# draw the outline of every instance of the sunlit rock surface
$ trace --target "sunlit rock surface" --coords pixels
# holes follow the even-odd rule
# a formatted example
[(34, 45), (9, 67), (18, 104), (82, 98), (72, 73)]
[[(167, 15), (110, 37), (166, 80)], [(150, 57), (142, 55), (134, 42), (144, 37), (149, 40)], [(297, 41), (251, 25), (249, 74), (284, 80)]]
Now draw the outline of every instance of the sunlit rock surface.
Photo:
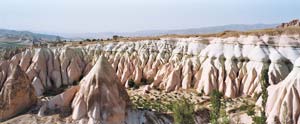
[(81, 80), (80, 84), (80, 88), (73, 100), (72, 105), (73, 110), (72, 117), (75, 120), (79, 120), (88, 117), (89, 121), (88, 124), (103, 124), (101, 123), (110, 124), (121, 124), (125, 122), (125, 116), (126, 108), (129, 104), (129, 97), (124, 87), (120, 83), (113, 69), (106, 59), (106, 58), (102, 56), (98, 59), (96, 63), (89, 73)]
[[(282, 86), (278, 89), (288, 86), (286, 82), (297, 82), (297, 60), (300, 56), (300, 51), (299, 46), (300, 40), (299, 35), (284, 35), (270, 36), (266, 35), (258, 36), (250, 36), (242, 35), (238, 37), (229, 37), (225, 38), (217, 37), (172, 38), (162, 38), (159, 40), (151, 40), (102, 43), (75, 47), (69, 46), (29, 49), (12, 57), (10, 60), (0, 62), (0, 88), (4, 83), (11, 72), (11, 65), (20, 65), (22, 70), (28, 75), (29, 80), (35, 89), (37, 95), (42, 96), (46, 91), (57, 88), (78, 84), (82, 87), (86, 85), (78, 82), (84, 82), (94, 71), (93, 69), (97, 66), (96, 62), (100, 56), (105, 56), (112, 67), (109, 71), (110, 75), (115, 74), (114, 78), (118, 79), (117, 84), (128, 87), (129, 81), (133, 81), (139, 85), (149, 85), (147, 90), (155, 88), (161, 89), (170, 92), (180, 89), (187, 89), (191, 88), (195, 89), (200, 93), (208, 95), (215, 89), (223, 93), (225, 97), (235, 98), (241, 96), (254, 96), (261, 92), (260, 81), (260, 76), (264, 68), (268, 68), (268, 72), (270, 88)], [(84, 104), (79, 104), (82, 100), (78, 99), (88, 99), (81, 89), (82, 95), (76, 95), (77, 106)], [(88, 112), (82, 108), (82, 111), (86, 111), (91, 118), (97, 120), (100, 116)], [(281, 112), (273, 112), (272, 106), (268, 105), (269, 111), (277, 116)], [(297, 119), (299, 114), (295, 113), (293, 119)], [(275, 92), (270, 91), (270, 100)], [(73, 117), (80, 118), (80, 114)], [(98, 111), (97, 107), (92, 110)], [(295, 93), (290, 96), (297, 96)], [(95, 101), (91, 103), (99, 104)], [(273, 96), (279, 96), (278, 94)]]
[(35, 104), (36, 104), (37, 98), (35, 94), (34, 89), (29, 80), (25, 72), (23, 71), (22, 70), (20, 66), (15, 66), (12, 71), (12, 72), (4, 83), (0, 93), (0, 121), (2, 121), (10, 118), (29, 109), (30, 108)]
[[(115, 42), (75, 47), (67, 46), (59, 48), (42, 48), (27, 50), (12, 57), (9, 64), (19, 64), (26, 73), (36, 89), (37, 94), (41, 95), (46, 91), (53, 88), (58, 88), (62, 86), (77, 84), (90, 71), (98, 57), (102, 55), (106, 57), (120, 80), (120, 83), (125, 86), (128, 81), (132, 80), (137, 84), (150, 83), (151, 87), (160, 88), (169, 91), (192, 88), (196, 89), (200, 92), (204, 92), (207, 96), (213, 89), (217, 89), (227, 97), (237, 97), (243, 95), (255, 96), (253, 95), (260, 92), (259, 79), (263, 67), (269, 67), (268, 73), (271, 86), (285, 79), (290, 72), (296, 60), (300, 55), (298, 46), (299, 42), (299, 35), (290, 35), (270, 36), (266, 35), (260, 36), (242, 36), (237, 37), (221, 38), (207, 37), (209, 38), (163, 38), (160, 40), (148, 40), (132, 42)], [(5, 66), (2, 71), (2, 77), (5, 77), (8, 72)]]
[(266, 111), (268, 115), (268, 123), (274, 123), (275, 121), (274, 117), (275, 118), (279, 119), (281, 123), (298, 123), (300, 122), (299, 118), (300, 112), (300, 93), (299, 95), (300, 87), (299, 88), (300, 81), (300, 58), (296, 60), (296, 61), (293, 69), (287, 77), (282, 81), (276, 85), (273, 85), (268, 87), (269, 97), (268, 96)]

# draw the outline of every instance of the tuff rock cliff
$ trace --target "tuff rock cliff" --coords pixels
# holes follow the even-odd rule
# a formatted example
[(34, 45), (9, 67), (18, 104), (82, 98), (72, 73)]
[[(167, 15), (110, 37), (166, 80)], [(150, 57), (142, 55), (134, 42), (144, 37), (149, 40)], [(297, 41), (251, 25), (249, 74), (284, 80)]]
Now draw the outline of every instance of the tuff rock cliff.
[[(79, 106), (89, 106), (87, 110), (84, 109), (80, 114), (86, 115), (93, 120), (99, 120), (102, 116), (93, 114), (94, 109), (96, 111), (102, 108), (93, 107), (94, 104), (99, 104), (104, 100), (95, 99), (91, 100), (94, 96), (90, 92), (101, 95), (102, 90), (96, 86), (101, 86), (110, 80), (117, 83), (109, 88), (115, 97), (122, 99), (114, 88), (128, 85), (129, 80), (133, 80), (136, 84), (149, 85), (149, 88), (156, 88), (166, 90), (168, 93), (178, 89), (187, 89), (192, 88), (209, 96), (213, 89), (217, 89), (227, 97), (233, 98), (241, 96), (254, 96), (261, 92), (260, 83), (260, 75), (264, 68), (268, 68), (270, 88), (274, 87), (278, 92), (269, 92), (270, 99), (275, 100), (274, 96), (279, 96), (285, 85), (289, 89), (288, 84), (293, 84), (297, 85), (297, 69), (298, 65), (296, 60), (300, 57), (300, 51), (299, 47), (300, 39), (299, 35), (277, 35), (273, 36), (267, 35), (256, 36), (252, 35), (241, 35), (227, 38), (217, 37), (170, 38), (162, 38), (159, 40), (147, 40), (131, 42), (113, 42), (74, 47), (70, 46), (28, 49), (24, 52), (17, 54), (8, 61), (3, 61), (1, 65), (0, 84), (8, 80), (7, 76), (10, 72), (7, 65), (19, 65), (22, 70), (28, 75), (28, 79), (32, 84), (38, 97), (42, 95), (47, 91), (65, 86), (78, 84), (80, 86), (71, 91), (71, 96), (76, 95), (73, 101), (74, 111)], [(104, 68), (99, 61), (99, 56), (105, 56), (112, 67), (104, 72), (94, 68)], [(269, 115), (275, 116), (279, 116), (281, 112), (273, 112), (273, 105), (268, 105)], [(108, 79), (97, 74), (107, 72), (112, 73), (113, 70), (116, 75), (114, 78), (113, 74), (105, 76), (114, 79)], [(288, 111), (293, 112), (298, 112), (297, 108), (293, 107), (288, 107)], [(287, 98), (299, 97), (297, 93), (292, 93)], [(291, 114), (296, 122), (299, 114)], [(279, 110), (283, 101), (278, 101)], [(73, 115), (75, 119), (82, 116)], [(109, 93), (106, 98), (110, 98)], [(125, 103), (118, 107), (123, 107)], [(285, 96), (285, 92), (281, 95)]]
[(14, 67), (13, 68), (11, 74), (9, 75), (1, 88), (0, 97), (0, 121), (2, 121), (10, 118), (16, 115), (29, 109), (32, 105), (36, 104), (37, 98), (35, 94), (34, 89), (30, 83), (31, 83), (26, 74), (18, 65)]

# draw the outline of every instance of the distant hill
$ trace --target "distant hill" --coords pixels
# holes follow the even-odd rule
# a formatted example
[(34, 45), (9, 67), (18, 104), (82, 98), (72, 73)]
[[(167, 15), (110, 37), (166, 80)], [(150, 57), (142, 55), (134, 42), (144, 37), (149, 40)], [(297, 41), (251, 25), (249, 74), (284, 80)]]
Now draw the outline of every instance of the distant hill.
[(278, 26), (277, 27), (277, 28), (281, 28), (294, 27), (300, 27), (300, 20), (299, 19), (295, 19), (291, 21), (286, 23), (283, 23)]
[[(55, 41), (59, 39), (76, 40), (81, 40), (87, 38), (110, 38), (114, 35), (116, 35), (128, 37), (151, 36), (155, 36), (169, 34), (199, 34), (216, 33), (225, 31), (229, 30), (234, 31), (244, 31), (261, 29), (270, 28), (274, 28), (279, 24), (254, 24), (250, 25), (242, 24), (232, 24), (230, 25), (216, 26), (197, 28), (184, 29), (170, 30), (145, 30), (133, 32), (111, 32), (89, 33), (79, 33), (75, 34), (59, 33), (50, 33), (56, 35), (51, 35), (40, 33), (35, 33), (27, 31), (18, 31), (14, 30), (0, 29), (0, 47), (2, 46), (9, 45), (7, 46), (14, 45), (24, 45), (41, 42), (44, 41)], [(59, 37), (62, 36), (64, 37)]]
[(114, 35), (126, 36), (130, 37), (139, 36), (153, 36), (169, 34), (200, 34), (215, 33), (222, 32), (227, 30), (240, 31), (244, 31), (261, 29), (270, 28), (274, 28), (279, 24), (254, 24), (250, 25), (242, 24), (230, 24), (232, 25), (214, 26), (210, 27), (194, 28), (187, 29), (169, 30), (147, 30), (132, 32), (108, 32), (92, 33), (72, 34), (60, 34), (66, 37), (73, 38), (75, 37), (80, 38), (110, 38)]
[(195, 28), (190, 29), (174, 30), (170, 30), (163, 33), (176, 34), (200, 34), (215, 33), (222, 32), (227, 30), (240, 31), (245, 31), (261, 29), (269, 28), (273, 28), (278, 24), (255, 24), (251, 25), (239, 24), (231, 24), (233, 25), (216, 26), (211, 27)]
[(55, 41), (61, 39), (62, 37), (54, 35), (50, 35), (44, 34), (35, 33), (27, 31), (18, 31), (14, 30), (0, 29), (0, 46), (11, 45), (31, 45), (29, 44), (45, 41)]

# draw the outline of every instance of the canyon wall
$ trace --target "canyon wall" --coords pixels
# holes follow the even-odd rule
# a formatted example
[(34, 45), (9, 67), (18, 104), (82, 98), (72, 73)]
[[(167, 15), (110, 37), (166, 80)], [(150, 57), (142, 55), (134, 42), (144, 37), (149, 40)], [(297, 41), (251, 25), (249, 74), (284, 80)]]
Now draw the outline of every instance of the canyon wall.
[[(300, 49), (299, 47), (300, 39), (298, 35), (286, 35), (272, 36), (265, 35), (261, 36), (244, 36), (223, 38), (211, 37), (177, 38), (162, 38), (159, 40), (148, 40), (132, 42), (116, 42), (96, 44), (75, 47), (71, 46), (28, 49), (24, 52), (17, 54), (9, 60), (0, 62), (0, 88), (2, 89), (3, 85), (12, 71), (12, 68), (18, 64), (27, 75), (33, 86), (37, 95), (40, 96), (51, 90), (65, 86), (78, 84), (82, 77), (86, 76), (93, 66), (100, 55), (105, 56), (108, 60), (120, 81), (123, 86), (128, 87), (130, 82), (133, 81), (139, 85), (148, 85), (152, 88), (162, 89), (170, 92), (179, 89), (195, 89), (200, 93), (208, 95), (215, 89), (223, 93), (225, 97), (254, 96), (259, 94), (261, 90), (260, 85), (260, 76), (264, 69), (268, 69), (270, 87), (279, 87), (279, 85), (284, 85), (291, 81), (297, 82), (296, 77), (291, 75), (297, 67), (296, 61), (300, 54)], [(269, 97), (275, 96), (270, 92)], [(269, 105), (270, 109), (273, 105)], [(293, 111), (293, 107), (289, 110)], [(281, 112), (277, 112), (276, 115)]]

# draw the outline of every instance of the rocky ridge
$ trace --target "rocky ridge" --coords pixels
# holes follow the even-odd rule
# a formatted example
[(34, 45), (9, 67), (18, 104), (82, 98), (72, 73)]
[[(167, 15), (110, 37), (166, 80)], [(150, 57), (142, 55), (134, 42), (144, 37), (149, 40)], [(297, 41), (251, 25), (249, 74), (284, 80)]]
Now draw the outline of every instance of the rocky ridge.
[[(260, 75), (264, 68), (268, 68), (269, 79), (271, 87), (279, 85), (285, 85), (290, 82), (297, 81), (293, 75), (297, 66), (297, 60), (300, 56), (299, 41), (299, 35), (281, 35), (273, 36), (265, 35), (261, 36), (243, 35), (238, 37), (229, 37), (225, 38), (213, 37), (171, 38), (162, 38), (159, 40), (147, 40), (135, 42), (115, 42), (75, 47), (69, 46), (54, 48), (44, 48), (28, 49), (24, 52), (17, 54), (8, 61), (3, 61), (0, 66), (1, 68), (0, 85), (9, 79), (7, 77), (11, 72), (8, 65), (18, 65), (27, 75), (34, 88), (37, 95), (41, 96), (51, 90), (65, 86), (78, 84), (80, 81), (84, 81), (84, 77), (89, 75), (97, 65), (96, 62), (100, 56), (105, 56), (110, 64), (117, 77), (120, 81), (118, 85), (128, 86), (131, 79), (138, 85), (149, 85), (149, 89), (161, 89), (170, 92), (180, 89), (196, 89), (199, 93), (202, 92), (206, 95), (209, 95), (213, 89), (217, 89), (227, 97), (232, 98), (243, 96), (254, 96), (260, 93)], [(270, 115), (279, 116), (280, 112), (270, 112)], [(295, 108), (288, 108), (289, 111), (296, 111)], [(270, 97), (277, 95), (270, 92)], [(296, 93), (292, 96), (298, 96)]]
[(33, 106), (35, 103), (36, 105), (37, 98), (35, 94), (34, 89), (30, 83), (31, 83), (27, 76), (25, 72), (21, 70), (21, 69), (18, 65), (14, 67), (13, 68), (12, 73), (9, 75), (1, 88), (0, 97), (0, 121), (2, 121), (10, 118), (17, 115), (18, 114), (27, 110)]
[(296, 20), (293, 20), (287, 23), (282, 23), (281, 25), (277, 26), (277, 28), (281, 28), (294, 27), (300, 27), (300, 21), (298, 19), (294, 19)]

